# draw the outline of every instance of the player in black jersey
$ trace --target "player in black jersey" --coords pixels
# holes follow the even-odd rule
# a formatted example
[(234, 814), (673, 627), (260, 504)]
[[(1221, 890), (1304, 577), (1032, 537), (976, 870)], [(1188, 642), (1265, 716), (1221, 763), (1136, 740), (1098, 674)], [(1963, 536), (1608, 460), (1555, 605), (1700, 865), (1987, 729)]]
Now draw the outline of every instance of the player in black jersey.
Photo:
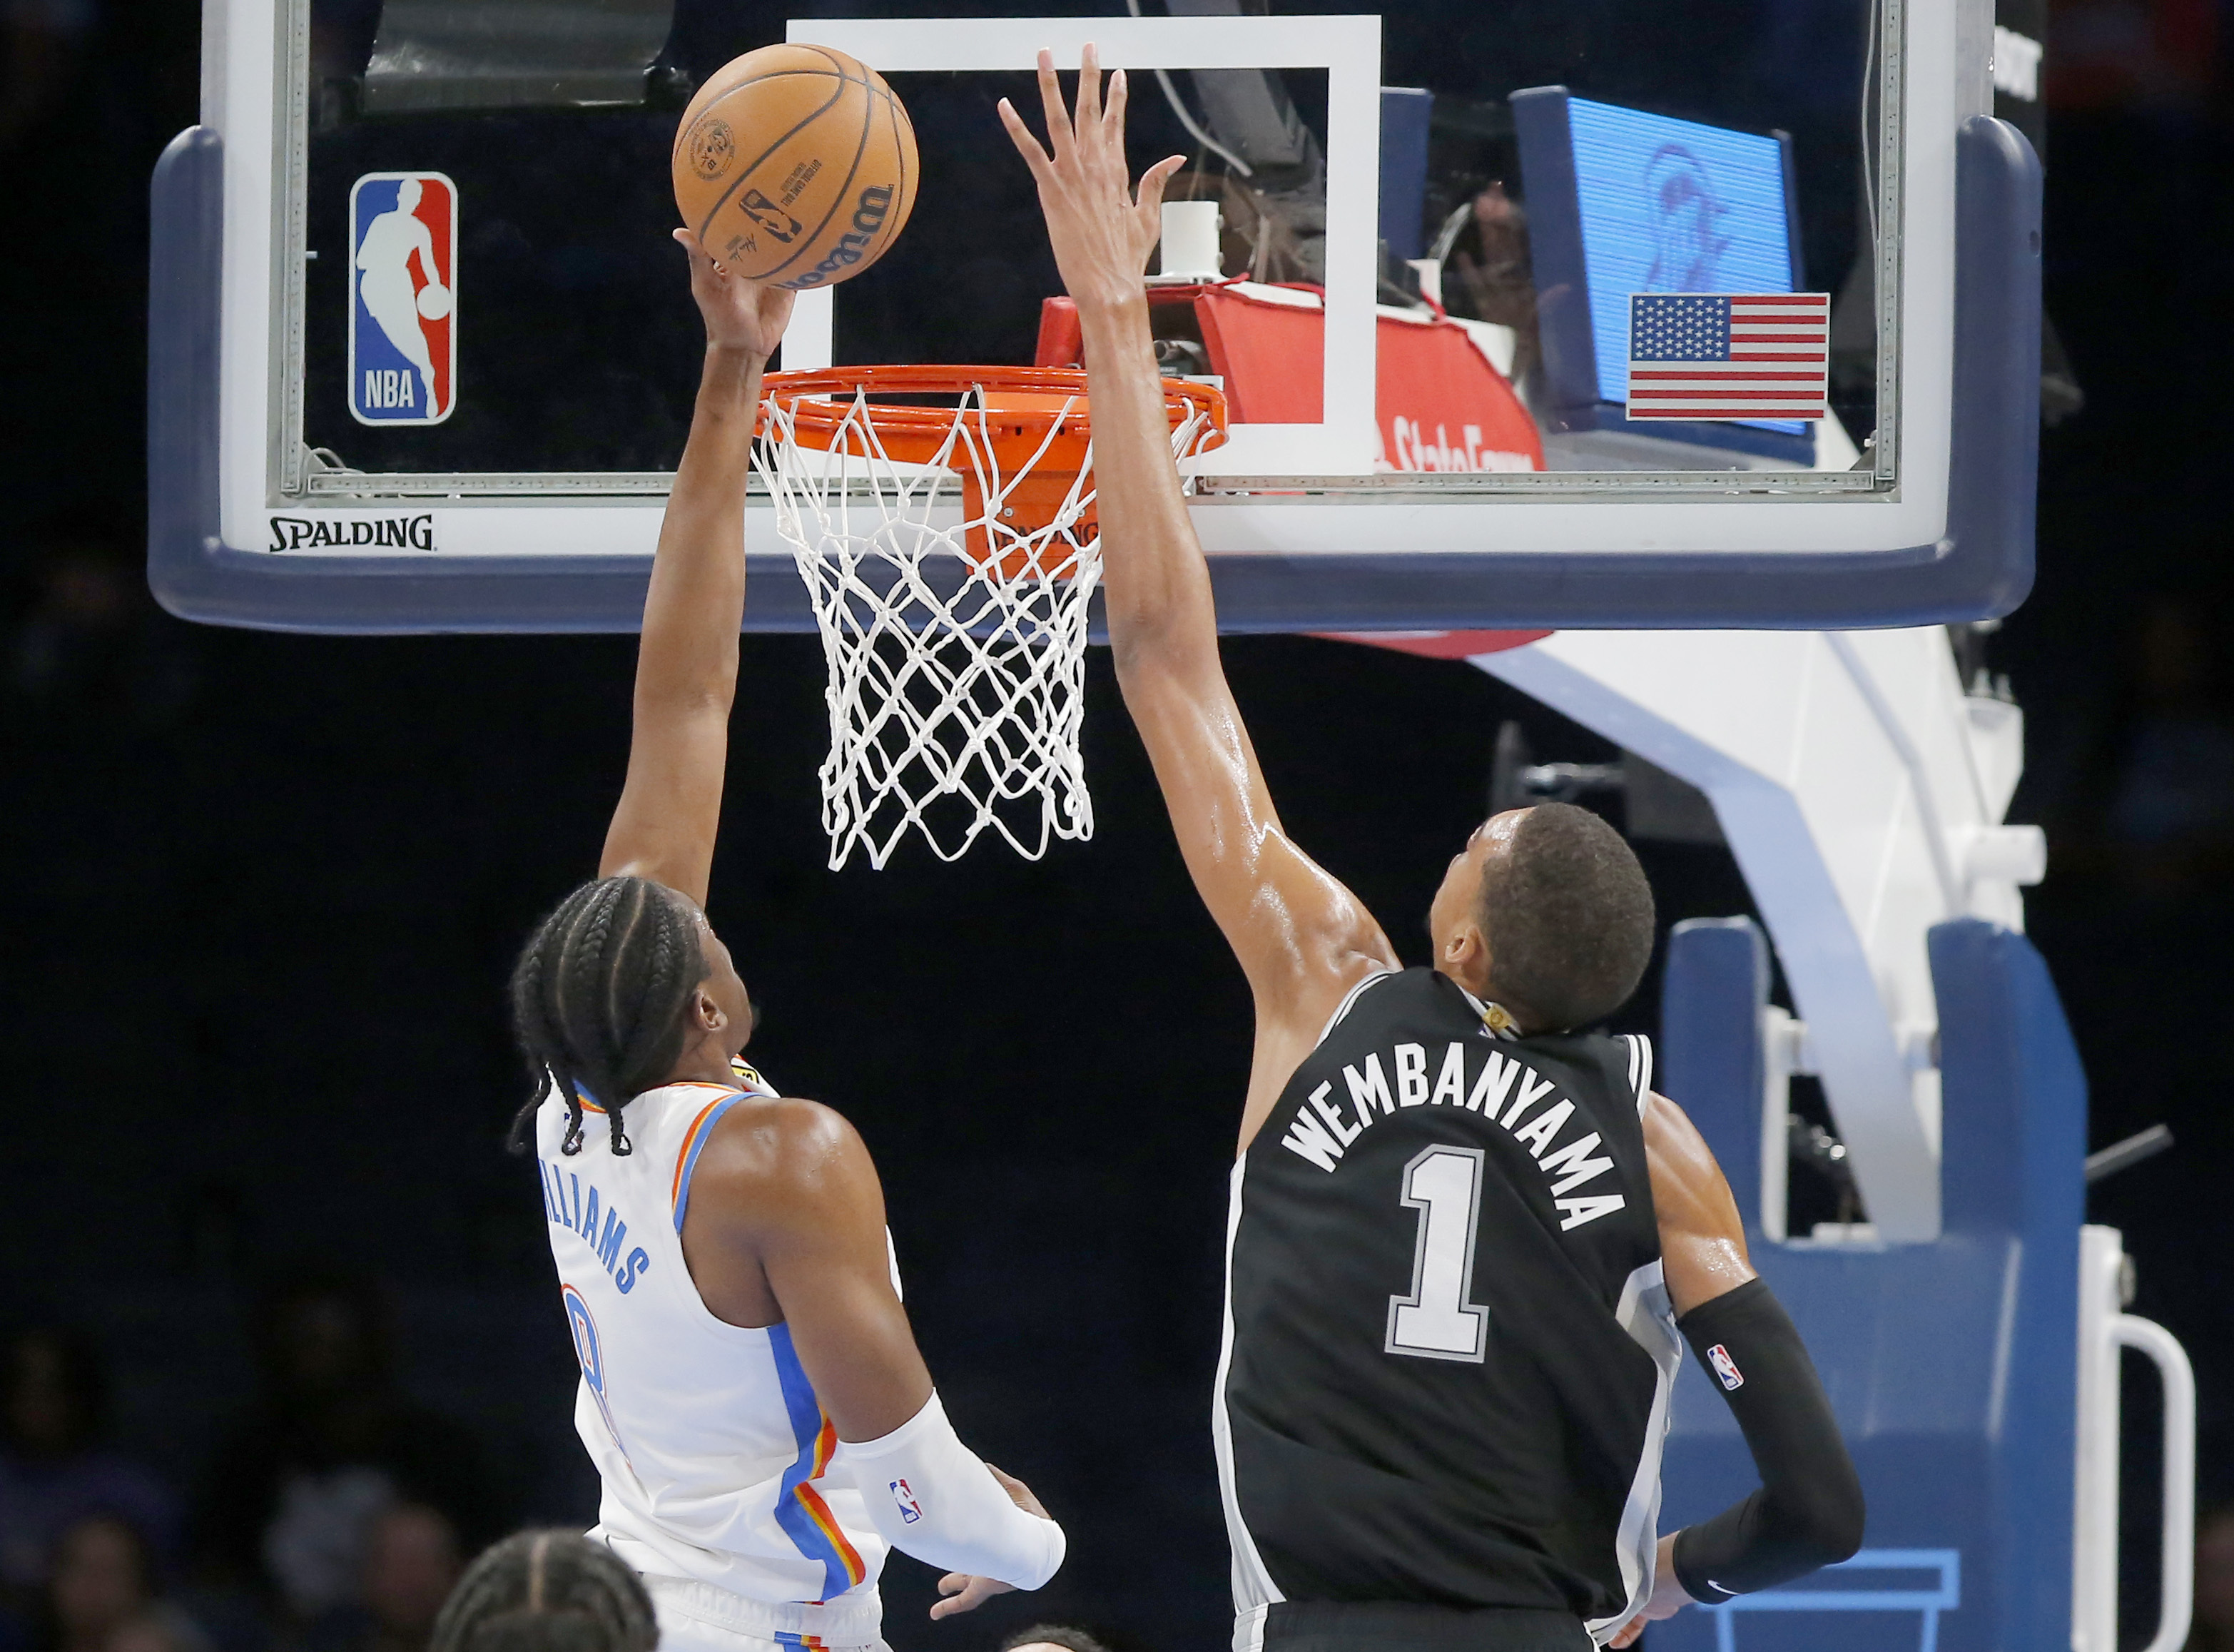
[[(1213, 1415), (1238, 1600), (1235, 1646), (1389, 1652), (1459, 1647), (1548, 1652), (1633, 1642), (1649, 1619), (1802, 1575), (1859, 1546), (1860, 1490), (1812, 1365), (1784, 1313), (1749, 1266), (1735, 1204), (1707, 1146), (1677, 1107), (1652, 1092), (1649, 1044), (1583, 1033), (1633, 993), (1654, 944), (1650, 892), (1628, 846), (1587, 812), (1551, 804), (1487, 820), (1452, 861), (1429, 914), (1435, 967), (1405, 970), (1373, 916), (1285, 836), (1221, 669), (1210, 584), (1172, 463), (1141, 279), (1174, 156), (1131, 186), (1123, 152), (1124, 76), (1112, 79), (1105, 108), (1091, 47), (1071, 115), (1045, 52), (1039, 69), (1051, 155), (1005, 102), (1001, 115), (1037, 180), (1058, 264), (1081, 316), (1090, 385), (1110, 631), (1121, 689), (1150, 754), (1192, 875), (1252, 984), (1257, 1025), (1229, 1220), (1227, 1328)], [(1711, 1522), (1658, 1537), (1659, 1459), (1681, 1332), (1727, 1394), (1762, 1475), (1762, 1489)]]

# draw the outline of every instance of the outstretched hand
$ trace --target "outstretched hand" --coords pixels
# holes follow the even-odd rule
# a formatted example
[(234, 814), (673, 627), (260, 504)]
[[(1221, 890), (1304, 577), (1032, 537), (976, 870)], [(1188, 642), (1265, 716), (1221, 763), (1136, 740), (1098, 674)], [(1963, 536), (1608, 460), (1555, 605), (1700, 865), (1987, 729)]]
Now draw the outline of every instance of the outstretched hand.
[(677, 228), (672, 235), (688, 255), (692, 293), (704, 319), (709, 347), (742, 349), (765, 362), (779, 345), (794, 307), (795, 292), (772, 284), (746, 282), (728, 272), (704, 250), (690, 230)]
[(1111, 76), (1105, 106), (1096, 48), (1088, 43), (1082, 54), (1075, 114), (1065, 108), (1051, 53), (1043, 49), (1038, 56), (1038, 81), (1053, 153), (1042, 148), (1007, 99), (998, 105), (1002, 121), (1036, 181), (1058, 267), (1070, 297), (1081, 306), (1113, 306), (1140, 300), (1148, 257), (1160, 238), (1160, 207), (1166, 183), (1186, 163), (1183, 156), (1168, 157), (1144, 173), (1135, 194), (1129, 179), (1123, 139), (1127, 82), (1121, 69)]
[[(930, 1610), (930, 1616), (935, 1620), (973, 1610), (987, 1599), (1002, 1593), (1015, 1592), (1015, 1586), (994, 1578), (963, 1573), (950, 1573), (941, 1577), (937, 1586), (941, 1597)], [(1042, 1519), (1052, 1518), (1026, 1484), (989, 1463), (985, 1466), (1017, 1507)]]

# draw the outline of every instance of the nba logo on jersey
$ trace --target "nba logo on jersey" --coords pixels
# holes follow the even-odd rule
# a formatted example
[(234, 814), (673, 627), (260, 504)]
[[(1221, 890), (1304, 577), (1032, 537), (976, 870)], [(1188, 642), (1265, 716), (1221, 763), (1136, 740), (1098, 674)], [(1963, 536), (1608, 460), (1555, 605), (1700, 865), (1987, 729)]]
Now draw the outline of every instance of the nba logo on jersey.
[(912, 1524), (922, 1518), (922, 1512), (906, 1480), (903, 1479), (889, 1482), (889, 1488), (894, 1499), (905, 1524)]
[(1734, 1391), (1743, 1385), (1745, 1380), (1735, 1363), (1723, 1345), (1716, 1344), (1708, 1348), (1707, 1357), (1717, 1378), (1726, 1391)]
[(376, 425), (433, 425), (447, 419), (454, 408), (455, 391), (455, 252), (457, 243), (457, 191), (452, 180), (443, 174), (379, 173), (361, 176), (351, 189), (349, 379), (349, 411), (359, 422)]

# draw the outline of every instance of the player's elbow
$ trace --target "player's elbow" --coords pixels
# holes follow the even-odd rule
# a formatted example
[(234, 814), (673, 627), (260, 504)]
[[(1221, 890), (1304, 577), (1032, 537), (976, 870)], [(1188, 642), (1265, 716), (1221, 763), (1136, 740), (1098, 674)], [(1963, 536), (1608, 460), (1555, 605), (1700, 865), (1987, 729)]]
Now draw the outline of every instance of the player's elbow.
[(1111, 635), (1113, 662), (1120, 689), (1133, 704), (1140, 695), (1177, 689), (1192, 699), (1211, 690), (1212, 685), (1224, 680), (1214, 628), (1192, 625), (1176, 616), (1161, 615), (1121, 628), (1112, 620)]
[(1114, 664), (1121, 680), (1170, 663), (1178, 653), (1176, 644), (1182, 630), (1174, 615), (1143, 604), (1120, 604), (1113, 600), (1108, 608), (1109, 637)]
[(1851, 1559), (1864, 1542), (1866, 1512), (1861, 1485), (1851, 1462), (1842, 1451), (1836, 1465), (1825, 1465), (1822, 1472), (1808, 1477), (1805, 1486), (1780, 1488), (1777, 1500), (1794, 1560), (1809, 1571)]
[(726, 664), (717, 661), (694, 670), (658, 673), (639, 672), (633, 703), (638, 716), (676, 727), (699, 721), (725, 728), (734, 706), (736, 681), (735, 665), (733, 659)]

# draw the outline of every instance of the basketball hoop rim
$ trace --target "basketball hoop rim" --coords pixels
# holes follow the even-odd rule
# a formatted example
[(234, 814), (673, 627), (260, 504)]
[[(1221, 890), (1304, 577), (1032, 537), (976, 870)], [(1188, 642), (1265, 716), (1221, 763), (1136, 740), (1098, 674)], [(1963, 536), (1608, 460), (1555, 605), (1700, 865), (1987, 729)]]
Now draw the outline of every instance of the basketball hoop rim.
[[(848, 423), (863, 418), (885, 442), (911, 447), (946, 437), (966, 413), (972, 426), (981, 421), (1003, 449), (1022, 443), (1037, 449), (1052, 435), (1061, 447), (1083, 450), (1091, 435), (1087, 373), (1080, 369), (902, 363), (856, 365), (768, 374), (755, 429), (761, 435), (772, 434), (771, 408), (781, 404), (790, 439), (799, 446), (827, 449)], [(1189, 454), (1223, 445), (1230, 424), (1226, 398), (1217, 386), (1166, 377), (1161, 380), (1167, 419), (1173, 431), (1199, 421), (1201, 431), (1188, 445)], [(977, 408), (894, 406), (865, 400), (875, 395), (967, 395), (974, 391), (982, 398)], [(1002, 395), (1063, 396), (1065, 405), (1048, 408), (996, 405), (990, 398)]]

